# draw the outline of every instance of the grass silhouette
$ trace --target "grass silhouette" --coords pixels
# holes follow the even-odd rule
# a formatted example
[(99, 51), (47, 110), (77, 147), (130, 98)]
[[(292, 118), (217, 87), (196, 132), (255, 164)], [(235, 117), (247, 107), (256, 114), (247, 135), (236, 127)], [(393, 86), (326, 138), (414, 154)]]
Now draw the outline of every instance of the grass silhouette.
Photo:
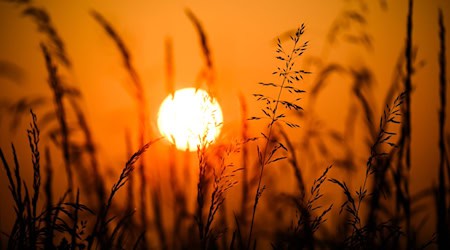
[[(413, 47), (413, 0), (408, 1), (405, 49), (399, 59), (379, 119), (373, 99), (373, 73), (369, 67), (351, 67), (319, 58), (321, 65), (316, 73), (299, 68), (309, 43), (303, 41), (305, 25), (286, 33), (276, 40), (276, 67), (272, 75), (279, 82), (259, 82), (260, 92), (250, 97), (240, 94), (241, 130), (237, 140), (224, 140), (211, 144), (203, 137), (196, 153), (198, 176), (193, 181), (195, 199), (189, 195), (189, 170), (192, 166), (189, 152), (177, 152), (174, 145), (167, 147), (169, 179), (147, 181), (145, 167), (162, 164), (156, 157), (144, 157), (161, 138), (148, 139), (153, 136), (148, 123), (149, 114), (144, 84), (132, 59), (132, 50), (107, 18), (95, 10), (90, 13), (116, 47), (131, 84), (125, 85), (135, 103), (138, 124), (137, 131), (137, 145), (133, 145), (130, 131), (126, 131), (127, 160), (120, 174), (111, 183), (102, 172), (94, 137), (82, 106), (82, 91), (64, 81), (73, 66), (62, 39), (45, 9), (34, 5), (31, 1), (9, 0), (24, 10), (23, 15), (31, 18), (44, 38), (40, 45), (46, 68), (51, 96), (26, 97), (14, 102), (0, 102), (14, 124), (19, 123), (23, 113), (30, 112), (30, 124), (27, 134), (33, 176), (30, 182), (23, 177), (24, 167), (13, 143), (10, 157), (0, 147), (0, 156), (4, 174), (0, 177), (7, 182), (14, 207), (10, 215), (15, 217), (12, 228), (1, 228), (0, 243), (4, 249), (286, 249), (400, 249), (433, 248), (448, 249), (450, 225), (449, 203), (450, 167), (446, 137), (447, 84), (446, 67), (446, 35), (442, 10), (438, 14), (440, 50), (439, 55), (439, 151), (438, 182), (419, 193), (410, 193), (413, 72), (421, 65), (415, 61), (416, 53)], [(351, 80), (351, 101), (344, 133), (321, 127), (314, 106), (334, 74), (349, 76)], [(374, 49), (371, 38), (364, 28), (367, 21), (362, 10), (345, 10), (332, 25), (326, 41), (331, 45), (340, 39), (368, 50)], [(207, 35), (207, 26), (190, 9), (184, 12), (197, 33), (204, 63), (197, 77), (197, 88), (204, 84), (212, 96), (216, 95), (215, 72), (211, 43)], [(171, 38), (166, 38), (165, 45), (166, 92), (173, 95), (175, 74), (173, 43)], [(367, 134), (367, 158), (364, 168), (359, 167), (352, 145), (357, 125)], [(435, 232), (428, 241), (419, 242), (417, 236), (420, 230), (419, 213), (434, 211), (436, 218)], [(330, 165), (325, 165), (312, 181), (305, 180), (305, 169), (322, 163), (318, 159), (334, 158), (330, 143), (340, 148), (345, 153)], [(68, 185), (59, 198), (55, 189), (56, 157), (63, 162)], [(276, 190), (276, 184), (285, 180), (268, 169), (284, 167), (290, 171), (286, 175), (293, 180), (289, 193)], [(0, 61), (0, 74), (19, 82), (23, 81), (20, 67)], [(340, 168), (350, 174), (357, 169), (365, 169), (362, 179), (336, 177), (334, 170)], [(311, 91), (307, 93), (299, 87), (304, 77), (314, 77)], [(257, 114), (249, 114), (248, 104), (255, 99), (260, 108)], [(419, 202), (426, 198), (434, 198), (435, 202), (422, 208)], [(251, 131), (252, 123), (264, 123), (262, 131)], [(353, 24), (365, 31), (354, 35), (349, 28)], [(310, 109), (304, 110), (300, 103), (306, 96)], [(119, 204), (119, 193), (126, 195), (125, 204)], [(46, 126), (51, 120), (57, 124), (57, 129)], [(81, 142), (75, 139), (75, 131), (81, 132)], [(49, 111), (35, 112), (37, 107), (46, 107)], [(362, 117), (361, 124), (354, 125), (358, 115)], [(178, 160), (182, 160), (184, 165), (179, 169)], [(339, 196), (344, 202), (338, 206)], [(169, 202), (173, 207), (166, 209)]]

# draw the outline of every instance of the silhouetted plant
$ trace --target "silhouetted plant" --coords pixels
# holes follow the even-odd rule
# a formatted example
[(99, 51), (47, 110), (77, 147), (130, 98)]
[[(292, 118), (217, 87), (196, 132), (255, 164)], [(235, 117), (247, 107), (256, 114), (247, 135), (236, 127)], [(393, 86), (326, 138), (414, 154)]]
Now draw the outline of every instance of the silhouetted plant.
[[(100, 174), (101, 165), (97, 159), (94, 138), (80, 101), (82, 91), (63, 80), (71, 65), (65, 46), (46, 10), (27, 0), (2, 0), (19, 6), (23, 15), (32, 19), (45, 39), (41, 46), (45, 61), (54, 107), (37, 118), (33, 111), (27, 134), (31, 154), (32, 182), (27, 183), (23, 165), (13, 144), (11, 164), (0, 148), (0, 156), (14, 207), (15, 218), (9, 232), (2, 232), (0, 244), (10, 249), (123, 249), (134, 248), (187, 249), (191, 248), (214, 249), (248, 249), (265, 248), (261, 241), (270, 241), (274, 249), (336, 248), (359, 249), (424, 248), (434, 245), (447, 250), (449, 225), (448, 203), (450, 172), (448, 153), (449, 136), (445, 134), (446, 114), (446, 86), (445, 29), (442, 11), (439, 12), (440, 65), (439, 150), (440, 154), (437, 186), (428, 187), (414, 194), (409, 194), (409, 172), (411, 164), (411, 99), (413, 74), (423, 63), (414, 63), (418, 53), (412, 42), (413, 0), (408, 1), (406, 47), (395, 68), (393, 81), (388, 91), (379, 126), (375, 124), (375, 93), (372, 88), (375, 77), (371, 68), (326, 61), (328, 51), (311, 63), (319, 66), (310, 94), (308, 112), (303, 112), (299, 97), (304, 91), (296, 85), (308, 71), (296, 69), (296, 60), (307, 49), (307, 42), (300, 43), (305, 27), (285, 33), (277, 40), (276, 57), (281, 64), (273, 73), (280, 81), (259, 83), (264, 89), (275, 91), (275, 96), (257, 93), (253, 95), (262, 107), (260, 115), (242, 120), (241, 142), (212, 145), (204, 139), (197, 151), (199, 170), (195, 208), (190, 210), (188, 197), (190, 158), (189, 152), (184, 153), (184, 178), (177, 178), (175, 145), (169, 148), (170, 191), (155, 179), (148, 185), (144, 176), (144, 162), (141, 158), (149, 147), (160, 139), (144, 144), (148, 128), (148, 114), (143, 83), (132, 61), (130, 50), (111, 24), (98, 12), (90, 12), (118, 48), (125, 70), (132, 82), (126, 87), (136, 101), (139, 126), (138, 137), (139, 150), (132, 155), (131, 139), (127, 137), (127, 155), (131, 155), (108, 194), (104, 191), (106, 179)], [(334, 128), (323, 126), (314, 109), (319, 94), (324, 90), (334, 75), (350, 76), (352, 97), (343, 133)], [(340, 41), (362, 47), (368, 51), (373, 49), (373, 40), (367, 28), (368, 1), (347, 1), (358, 8), (346, 8), (333, 23), (326, 42), (327, 50)], [(320, 176), (311, 182), (305, 179), (305, 170), (314, 169), (323, 161), (332, 161), (333, 169), (341, 167), (350, 174), (360, 165), (355, 145), (357, 122), (359, 116), (368, 141), (369, 156), (366, 162), (365, 175), (355, 191), (351, 182), (329, 177), (331, 166), (326, 168)], [(266, 220), (264, 226), (257, 227), (255, 216), (267, 183), (279, 180), (263, 171), (270, 165), (287, 168), (293, 175), (293, 185), (288, 188), (295, 194), (273, 192), (275, 199), (268, 202), (282, 201), (274, 213), (278, 221)], [(210, 43), (200, 19), (187, 9), (186, 14), (198, 33), (204, 63), (197, 77), (197, 88), (205, 81), (210, 94), (214, 94), (214, 66)], [(42, 107), (51, 102), (51, 98), (43, 96), (25, 96), (17, 100), (0, 100), (1, 114), (10, 115), (12, 133), (23, 116), (32, 108)], [(49, 145), (40, 143), (47, 139), (61, 150), (70, 188), (60, 197), (56, 197), (53, 187), (54, 173), (52, 158), (58, 156)], [(344, 193), (344, 202), (335, 224), (325, 224), (334, 203), (326, 200), (323, 189), (326, 178)], [(416, 217), (427, 208), (436, 209), (436, 231), (429, 240), (419, 244), (415, 238), (424, 223)], [(252, 141), (248, 120), (263, 120), (267, 122), (267, 131), (260, 132), (263, 142), (256, 147), (254, 164), (247, 143)], [(174, 67), (172, 42), (169, 38), (166, 42), (166, 89), (168, 94), (174, 94)], [(0, 61), (0, 77), (19, 83), (24, 80), (22, 70), (7, 62)], [(240, 179), (242, 184), (240, 204), (227, 203), (226, 194)], [(132, 182), (134, 168), (139, 159), (141, 191), (135, 198)], [(305, 136), (285, 132), (284, 127), (299, 128), (291, 118), (300, 118), (305, 131)], [(118, 206), (116, 195), (126, 184), (130, 185), (127, 191), (129, 198), (125, 206)], [(169, 192), (173, 193), (173, 207), (167, 215), (163, 205)], [(233, 154), (242, 150), (241, 168), (230, 163)], [(230, 211), (234, 214), (234, 231), (227, 235)], [(241, 96), (242, 117), (247, 117), (247, 105), (245, 97)], [(434, 196), (434, 206), (422, 206), (419, 202)], [(398, 140), (393, 142), (397, 133), (393, 126), (400, 123), (401, 133)], [(75, 141), (74, 131), (82, 131), (82, 143)], [(292, 50), (287, 50), (280, 42), (292, 40)], [(344, 152), (343, 156), (336, 156), (333, 147), (339, 147)], [(89, 207), (83, 203), (87, 198), (96, 198), (97, 203), (89, 201)], [(255, 199), (249, 199), (251, 190), (255, 191)], [(149, 212), (153, 213), (153, 220), (146, 218)], [(134, 199), (141, 204), (134, 209)], [(251, 218), (249, 203), (253, 204)], [(379, 1), (382, 6), (387, 6), (385, 1)], [(149, 197), (152, 206), (146, 205)], [(146, 186), (150, 187), (148, 198)]]
[[(392, 147), (396, 147), (398, 146), (391, 141), (392, 136), (396, 135), (396, 133), (387, 130), (387, 126), (391, 124), (399, 124), (401, 116), (400, 110), (404, 99), (405, 93), (402, 93), (397, 97), (392, 105), (385, 108), (384, 113), (380, 120), (379, 131), (375, 141), (371, 148), (371, 153), (367, 161), (364, 182), (356, 192), (356, 197), (353, 196), (352, 192), (346, 184), (346, 183), (333, 178), (329, 179), (329, 181), (339, 186), (344, 193), (346, 200), (341, 206), (340, 213), (344, 210), (351, 215), (350, 220), (347, 222), (351, 225), (352, 231), (351, 235), (347, 237), (345, 245), (350, 248), (371, 248), (375, 242), (370, 242), (370, 237), (374, 237), (374, 235), (368, 235), (367, 226), (363, 224), (360, 212), (361, 204), (369, 194), (369, 191), (366, 186), (369, 177), (377, 171), (384, 171), (381, 169), (375, 169), (382, 167), (379, 163), (382, 162), (382, 158), (388, 157), (389, 153), (380, 152), (380, 148), (384, 143)], [(375, 187), (373, 192), (377, 192), (377, 190), (384, 187)]]
[[(124, 67), (133, 82), (131, 86), (126, 86), (130, 91), (136, 102), (136, 108), (138, 116), (139, 131), (138, 136), (138, 144), (141, 148), (144, 144), (148, 128), (147, 124), (148, 112), (148, 107), (142, 82), (131, 60), (131, 53), (120, 36), (110, 23), (99, 13), (93, 10), (91, 13), (95, 20), (99, 23), (116, 45), (122, 58)], [(147, 183), (145, 176), (145, 161), (140, 161), (140, 165), (139, 169), (140, 175), (140, 203), (141, 209), (140, 214), (140, 218), (144, 231), (148, 228), (146, 211), (147, 211), (146, 199)], [(159, 206), (159, 203), (154, 195), (154, 191), (152, 191), (152, 198), (153, 196), (155, 206)], [(146, 244), (147, 240), (146, 234), (144, 234), (143, 239), (144, 244)], [(156, 217), (161, 215), (155, 214)], [(162, 230), (159, 226), (160, 232)], [(154, 185), (158, 185), (156, 182)], [(153, 211), (158, 211), (159, 209)]]
[(302, 24), (291, 38), (293, 45), (291, 52), (285, 51), (279, 39), (276, 52), (279, 55), (275, 58), (281, 62), (282, 66), (278, 67), (273, 73), (281, 78), (281, 84), (260, 82), (259, 84), (266, 87), (272, 87), (279, 90), (276, 98), (260, 94), (253, 94), (258, 101), (262, 101), (266, 105), (262, 110), (262, 116), (254, 116), (249, 119), (256, 120), (265, 119), (269, 120), (268, 127), (269, 131), (267, 135), (265, 133), (261, 133), (265, 141), (265, 145), (262, 152), (258, 145), (257, 149), (260, 172), (253, 205), (252, 216), (247, 244), (247, 249), (251, 248), (252, 234), (256, 210), (260, 198), (265, 188), (265, 185), (261, 186), (264, 170), (266, 166), (270, 164), (286, 158), (285, 156), (278, 157), (276, 153), (281, 149), (287, 150), (285, 146), (281, 143), (273, 140), (273, 127), (276, 122), (281, 122), (289, 127), (294, 128), (300, 127), (296, 123), (286, 120), (286, 114), (277, 110), (281, 107), (291, 110), (299, 111), (303, 109), (297, 103), (301, 98), (297, 97), (292, 101), (281, 99), (282, 92), (286, 91), (292, 94), (300, 94), (304, 92), (293, 84), (303, 79), (303, 75), (310, 73), (303, 70), (294, 70), (295, 60), (303, 54), (307, 47), (308, 42), (299, 45), (300, 39), (304, 32), (305, 26)]
[[(446, 30), (444, 24), (444, 19), (442, 9), (439, 9), (439, 15), (438, 19), (439, 23), (439, 31), (440, 45), (439, 60), (440, 76), (439, 74), (440, 86), (439, 92), (440, 94), (439, 125), (439, 145), (440, 157), (438, 175), (438, 188), (436, 197), (437, 217), (438, 218), (437, 225), (437, 234), (438, 246), (442, 249), (450, 248), (450, 240), (447, 236), (450, 230), (448, 226), (449, 223), (450, 211), (447, 206), (446, 184), (450, 179), (450, 169), (447, 161), (449, 161), (446, 148), (444, 134), (446, 119), (446, 106), (447, 100), (446, 95), (447, 93), (446, 88), (447, 84), (446, 69), (446, 43), (445, 45), (446, 37)], [(447, 174), (446, 173), (446, 161), (447, 163)], [(445, 176), (447, 175), (447, 182)]]

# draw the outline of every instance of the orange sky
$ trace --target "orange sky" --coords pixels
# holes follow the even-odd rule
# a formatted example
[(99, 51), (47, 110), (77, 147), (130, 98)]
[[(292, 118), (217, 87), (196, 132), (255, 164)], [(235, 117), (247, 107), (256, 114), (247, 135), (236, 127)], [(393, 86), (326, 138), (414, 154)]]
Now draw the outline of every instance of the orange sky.
[[(216, 71), (216, 93), (224, 114), (224, 136), (238, 137), (240, 119), (238, 93), (246, 95), (250, 104), (250, 114), (258, 112), (259, 107), (252, 101), (251, 94), (259, 91), (256, 82), (273, 80), (271, 74), (275, 64), (274, 55), (276, 37), (305, 23), (306, 27), (305, 39), (310, 40), (310, 46), (300, 64), (308, 57), (319, 57), (327, 61), (334, 61), (347, 65), (366, 65), (372, 69), (376, 79), (375, 85), (376, 117), (381, 114), (382, 102), (391, 80), (396, 60), (404, 44), (407, 1), (388, 1), (388, 9), (383, 11), (378, 1), (368, 1), (367, 28), (373, 39), (373, 49), (368, 51), (340, 42), (331, 47), (326, 42), (326, 36), (332, 23), (344, 9), (357, 8), (360, 1), (271, 1), (267, 0), (231, 1), (68, 1), (35, 1), (49, 11), (53, 22), (64, 41), (73, 66), (70, 79), (83, 91), (84, 104), (99, 150), (100, 157), (108, 167), (125, 159), (124, 132), (126, 128), (132, 130), (137, 127), (134, 102), (123, 87), (129, 77), (123, 69), (120, 56), (115, 46), (102, 29), (89, 14), (90, 10), (97, 10), (107, 18), (124, 39), (132, 54), (133, 61), (144, 83), (150, 111), (150, 123), (156, 131), (156, 116), (159, 104), (165, 98), (164, 41), (169, 37), (173, 40), (176, 88), (192, 87), (203, 62), (196, 30), (185, 14), (185, 9), (189, 7), (201, 21), (208, 36)], [(418, 59), (427, 63), (413, 77), (414, 92), (412, 98), (412, 156), (413, 168), (411, 176), (414, 191), (436, 182), (436, 167), (438, 163), (437, 134), (438, 86), (438, 69), (437, 65), (438, 43), (437, 8), (441, 6), (444, 12), (446, 28), (450, 31), (450, 1), (437, 1), (419, 0), (415, 2), (413, 40), (418, 49)], [(27, 95), (50, 94), (46, 81), (47, 75), (39, 46), (43, 36), (38, 34), (31, 20), (20, 15), (21, 8), (12, 4), (0, 2), (0, 60), (14, 63), (24, 69), (25, 76), (23, 85), (12, 84), (8, 79), (0, 78), (0, 99), (13, 100)], [(321, 118), (329, 125), (343, 130), (349, 97), (348, 79), (335, 77), (314, 108)], [(3, 119), (0, 124), (0, 146), (9, 154), (10, 141), (22, 146), (27, 144), (25, 130), (29, 117), (24, 118), (17, 133), (11, 134), (8, 130), (9, 123), (2, 113)], [(302, 86), (308, 90), (314, 81), (314, 68), (310, 68), (313, 74), (307, 77)], [(7, 189), (4, 182), (0, 184), (0, 195), (5, 195)], [(28, 152), (24, 150), (23, 157), (29, 157)], [(362, 160), (368, 151), (362, 151)], [(304, 97), (307, 104), (308, 92)], [(447, 62), (450, 54), (447, 49)]]

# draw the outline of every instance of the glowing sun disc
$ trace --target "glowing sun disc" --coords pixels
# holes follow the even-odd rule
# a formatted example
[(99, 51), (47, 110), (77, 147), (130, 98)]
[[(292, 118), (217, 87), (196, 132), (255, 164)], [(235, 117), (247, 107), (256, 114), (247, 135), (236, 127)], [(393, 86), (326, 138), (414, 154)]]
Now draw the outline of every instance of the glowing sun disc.
[(186, 88), (175, 91), (174, 96), (170, 95), (165, 98), (160, 107), (158, 115), (158, 126), (160, 133), (164, 136), (180, 150), (196, 151), (202, 140), (207, 143), (212, 143), (219, 134), (223, 120), (221, 108), (215, 99), (210, 97), (206, 91), (200, 89), (190, 88)]

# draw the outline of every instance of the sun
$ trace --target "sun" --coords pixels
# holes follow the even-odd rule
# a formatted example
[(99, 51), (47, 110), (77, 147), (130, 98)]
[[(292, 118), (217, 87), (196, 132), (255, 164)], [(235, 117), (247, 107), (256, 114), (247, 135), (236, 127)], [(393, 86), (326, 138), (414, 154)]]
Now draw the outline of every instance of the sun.
[(172, 143), (174, 143), (179, 150), (183, 150), (196, 151), (201, 142), (209, 144), (215, 140), (220, 133), (223, 120), (222, 112), (220, 106), (217, 101), (213, 98), (205, 91), (201, 89), (189, 88), (185, 88), (176, 91), (173, 96), (171, 95), (167, 96), (160, 106), (157, 123), (160, 133)]

